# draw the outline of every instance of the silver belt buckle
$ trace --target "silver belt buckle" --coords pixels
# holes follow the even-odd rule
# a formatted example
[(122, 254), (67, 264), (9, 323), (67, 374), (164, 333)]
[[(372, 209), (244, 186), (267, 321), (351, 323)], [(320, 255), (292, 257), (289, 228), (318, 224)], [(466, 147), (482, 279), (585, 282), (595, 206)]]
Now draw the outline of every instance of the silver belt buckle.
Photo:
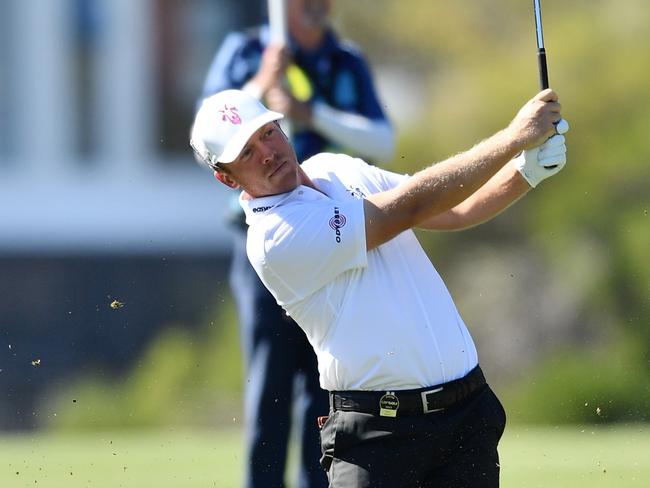
[(422, 401), (423, 411), (425, 414), (442, 411), (444, 410), (444, 408), (430, 409), (429, 407), (429, 403), (427, 399), (428, 395), (437, 393), (443, 390), (443, 387), (439, 387), (434, 389), (426, 391), (421, 392), (421, 397)]

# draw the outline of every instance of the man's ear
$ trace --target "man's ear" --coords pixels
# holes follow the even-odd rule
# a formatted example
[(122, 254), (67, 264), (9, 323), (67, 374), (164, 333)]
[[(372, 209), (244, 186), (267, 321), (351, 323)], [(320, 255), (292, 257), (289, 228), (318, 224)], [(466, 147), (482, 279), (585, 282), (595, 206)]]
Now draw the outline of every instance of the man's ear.
[(235, 189), (239, 188), (239, 184), (227, 174), (219, 171), (214, 171), (214, 177), (220, 182), (231, 188)]

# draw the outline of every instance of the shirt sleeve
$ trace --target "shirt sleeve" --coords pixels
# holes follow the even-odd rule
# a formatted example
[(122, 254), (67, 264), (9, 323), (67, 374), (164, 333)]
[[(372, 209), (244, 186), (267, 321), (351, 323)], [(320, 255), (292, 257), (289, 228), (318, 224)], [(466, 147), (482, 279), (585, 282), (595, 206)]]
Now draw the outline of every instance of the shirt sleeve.
[(373, 181), (377, 189), (371, 193), (387, 191), (398, 186), (411, 177), (410, 175), (393, 172), (368, 163), (359, 158), (354, 158), (344, 155), (336, 155), (338, 164), (345, 165), (356, 165), (360, 173), (364, 174), (369, 179)]
[(335, 109), (321, 102), (316, 102), (313, 107), (312, 122), (316, 130), (338, 144), (366, 157), (379, 161), (388, 161), (394, 156), (394, 133), (390, 124), (385, 119), (373, 119), (362, 115)]
[(410, 178), (410, 175), (397, 173), (382, 169), (375, 166), (371, 166), (372, 170), (375, 174), (382, 191), (386, 191), (396, 187)]
[(299, 205), (284, 214), (277, 215), (277, 224), (273, 226), (262, 235), (249, 235), (247, 252), (251, 262), (263, 282), (281, 306), (286, 306), (303, 299), (334, 280), (341, 274), (353, 269), (365, 267), (367, 263), (364, 213), (362, 200), (356, 199), (343, 202), (326, 199)]
[(378, 119), (388, 121), (388, 119), (381, 106), (369, 67), (362, 55), (358, 53), (357, 64), (357, 73), (361, 87), (361, 92), (362, 96), (360, 109), (361, 113), (372, 119)]

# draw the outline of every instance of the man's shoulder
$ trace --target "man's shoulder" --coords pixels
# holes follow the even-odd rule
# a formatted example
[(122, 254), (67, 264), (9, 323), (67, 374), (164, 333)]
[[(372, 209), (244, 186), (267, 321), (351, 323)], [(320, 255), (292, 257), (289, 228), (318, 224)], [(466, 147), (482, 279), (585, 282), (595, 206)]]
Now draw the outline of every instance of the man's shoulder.
[(330, 29), (326, 36), (326, 43), (329, 44), (330, 48), (342, 55), (348, 56), (357, 59), (363, 58), (363, 53), (359, 45), (350, 39), (339, 37), (339, 34), (335, 31)]
[(346, 154), (324, 152), (315, 155), (304, 161), (301, 165), (309, 177), (318, 177), (323, 174), (334, 172), (359, 172), (370, 166), (366, 162), (359, 158), (353, 157)]
[(358, 45), (352, 41), (347, 39), (337, 41), (334, 51), (337, 66), (342, 67), (347, 67), (351, 69), (355, 72), (359, 70), (367, 69), (367, 61), (364, 53)]
[(247, 235), (247, 246), (250, 259), (263, 263), (273, 263), (277, 264), (291, 258), (291, 252), (285, 254), (290, 249), (296, 251), (309, 236), (318, 231), (316, 224), (315, 212), (319, 207), (317, 200), (303, 198), (296, 196), (291, 196), (280, 204), (270, 207), (258, 207), (259, 214), (250, 223)]
[(361, 50), (360, 46), (353, 41), (348, 39), (343, 39), (339, 41), (339, 49), (346, 54), (354, 58), (360, 59), (364, 57), (363, 51)]

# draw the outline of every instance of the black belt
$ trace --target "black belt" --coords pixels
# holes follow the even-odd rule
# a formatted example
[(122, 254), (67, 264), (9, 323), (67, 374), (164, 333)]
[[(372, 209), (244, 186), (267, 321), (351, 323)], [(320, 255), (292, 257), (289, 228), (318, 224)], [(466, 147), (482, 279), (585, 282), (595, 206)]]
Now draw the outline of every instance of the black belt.
[(413, 416), (443, 411), (465, 400), (475, 391), (487, 383), (480, 367), (476, 366), (473, 370), (464, 377), (453, 381), (432, 387), (410, 390), (380, 391), (335, 391), (329, 393), (331, 410), (351, 411), (391, 417), (402, 416)]

